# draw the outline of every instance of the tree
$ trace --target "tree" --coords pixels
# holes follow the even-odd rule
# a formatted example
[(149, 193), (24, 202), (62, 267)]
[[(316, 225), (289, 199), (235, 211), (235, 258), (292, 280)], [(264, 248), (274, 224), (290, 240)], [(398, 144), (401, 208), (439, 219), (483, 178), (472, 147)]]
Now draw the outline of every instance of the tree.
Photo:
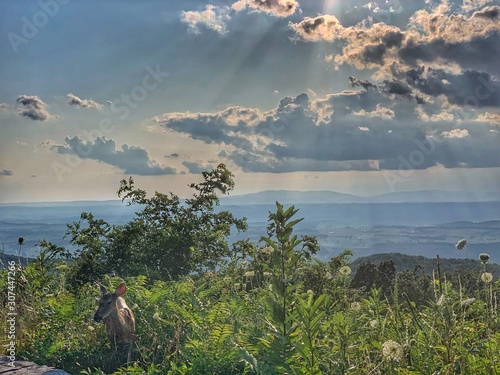
[(396, 269), (393, 260), (388, 260), (390, 261), (382, 262), (377, 266), (370, 262), (364, 262), (359, 266), (351, 284), (355, 288), (363, 288), (365, 292), (369, 292), (372, 287), (381, 288), (383, 293), (386, 295), (391, 295), (391, 288), (393, 287), (396, 274)]
[(156, 191), (152, 197), (147, 197), (146, 191), (135, 187), (133, 178), (122, 180), (117, 195), (129, 205), (136, 205), (141, 208), (133, 220), (123, 225), (111, 227), (103, 221), (96, 221), (91, 214), (83, 213), (81, 221), (69, 226), (67, 235), (71, 237), (70, 244), (80, 246), (75, 260), (74, 281), (92, 281), (107, 273), (114, 273), (124, 276), (145, 274), (154, 279), (175, 279), (182, 275), (213, 269), (232, 256), (232, 252), (226, 240), (234, 226), (238, 232), (247, 230), (246, 219), (236, 219), (229, 211), (215, 210), (219, 203), (218, 194), (227, 194), (234, 188), (233, 175), (222, 163), (214, 170), (202, 173), (204, 182), (189, 185), (195, 192), (192, 197), (183, 201), (175, 193), (164, 194)]

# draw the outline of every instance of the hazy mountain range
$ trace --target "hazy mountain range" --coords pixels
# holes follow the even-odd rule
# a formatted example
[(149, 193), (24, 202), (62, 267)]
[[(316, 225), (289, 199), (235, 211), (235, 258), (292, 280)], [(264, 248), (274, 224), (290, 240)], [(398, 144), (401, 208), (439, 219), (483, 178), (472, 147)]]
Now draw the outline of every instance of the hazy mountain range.
[(428, 190), (401, 192), (396, 192), (372, 196), (361, 196), (331, 191), (305, 191), (283, 190), (268, 190), (260, 192), (242, 195), (235, 195), (222, 198), (221, 202), (224, 204), (243, 205), (250, 204), (274, 204), (277, 200), (281, 203), (293, 204), (306, 203), (314, 204), (315, 203), (396, 203), (441, 202), (477, 202), (500, 201), (500, 192), (476, 192), (433, 190)]
[[(287, 206), (293, 205), (300, 210), (296, 217), (305, 219), (296, 226), (297, 234), (309, 234), (317, 237), (322, 249), (318, 255), (325, 260), (347, 248), (354, 251), (356, 257), (388, 252), (433, 257), (438, 254), (443, 257), (467, 256), (464, 252), (457, 254), (454, 244), (463, 237), (468, 240), (468, 255), (475, 260), (480, 252), (489, 252), (493, 261), (500, 262), (500, 193), (477, 193), (434, 191), (422, 191), (386, 194), (372, 197), (364, 197), (327, 191), (280, 191), (276, 190), (244, 195), (223, 197), (217, 210), (229, 210), (238, 218), (247, 217), (249, 229), (238, 236), (232, 235), (229, 242), (248, 237), (257, 243), (266, 232), (268, 213), (275, 210), (275, 200)], [(110, 201), (85, 201), (0, 204), (0, 249), (11, 254), (20, 250), (17, 241), (20, 236), (26, 239), (22, 251), (23, 255), (34, 256), (40, 251), (35, 245), (44, 238), (60, 246), (68, 246), (68, 239), (63, 239), (68, 224), (79, 220), (81, 211), (92, 212), (95, 217), (116, 225), (124, 224), (134, 218), (134, 213), (141, 210), (141, 206), (128, 206), (117, 199)]]

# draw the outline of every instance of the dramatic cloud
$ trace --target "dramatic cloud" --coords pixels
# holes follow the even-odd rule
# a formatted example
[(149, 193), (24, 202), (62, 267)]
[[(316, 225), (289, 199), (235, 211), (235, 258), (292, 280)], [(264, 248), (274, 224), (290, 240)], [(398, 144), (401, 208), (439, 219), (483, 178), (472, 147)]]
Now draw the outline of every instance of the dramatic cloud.
[(114, 141), (99, 137), (92, 141), (86, 141), (76, 135), (74, 138), (65, 137), (65, 145), (52, 145), (51, 148), (58, 153), (76, 155), (83, 159), (90, 159), (105, 163), (122, 169), (126, 174), (145, 175), (161, 175), (176, 174), (175, 169), (167, 166), (161, 166), (158, 162), (151, 160), (146, 150), (135, 146), (122, 145), (120, 150), (116, 150), (116, 145)]
[(227, 9), (223, 8), (219, 8), (213, 5), (207, 4), (204, 11), (190, 11), (182, 12), (181, 21), (187, 24), (190, 31), (196, 34), (202, 33), (199, 27), (201, 25), (207, 28), (215, 31), (220, 34), (224, 34), (227, 32), (225, 23), (229, 18)]
[(18, 103), (18, 112), (20, 116), (28, 118), (34, 120), (45, 121), (50, 119), (54, 117), (47, 110), (47, 105), (40, 99), (36, 96), (22, 95), (17, 98), (16, 102)]
[(421, 67), (419, 70), (411, 70), (406, 73), (406, 82), (414, 88), (424, 94), (436, 97), (443, 94), (451, 104), (468, 105), (479, 107), (500, 107), (500, 82), (489, 74), (481, 72), (467, 70), (462, 73), (456, 74), (448, 73), (443, 70)]
[(237, 11), (240, 11), (248, 7), (264, 12), (271, 14), (278, 17), (286, 17), (290, 16), (295, 13), (299, 6), (298, 2), (295, 0), (239, 0), (233, 4), (232, 8)]
[(448, 44), (468, 42), (486, 37), (491, 34), (500, 31), (500, 26), (498, 14), (500, 8), (497, 5), (492, 7), (486, 7), (479, 11), (475, 12), (469, 17), (463, 14), (459, 14), (455, 13), (451, 15), (446, 12), (449, 9), (443, 8), (438, 8), (433, 11), (421, 10), (415, 13), (410, 23), (418, 28), (422, 31), (418, 35), (414, 34), (409, 35), (411, 39), (415, 38), (419, 42), (428, 43), (437, 40), (441, 40)]
[(226, 159), (248, 172), (268, 172), (366, 170), (423, 169), (439, 165), (450, 168), (463, 167), (485, 167), (500, 166), (500, 134), (494, 131), (498, 126), (485, 121), (463, 120), (457, 129), (453, 114), (443, 111), (437, 103), (425, 112), (417, 101), (406, 99), (407, 86), (387, 82), (377, 90), (351, 91), (311, 100), (307, 94), (283, 98), (275, 109), (265, 112), (235, 106), (219, 112), (191, 114), (167, 113), (159, 123), (165, 128), (208, 144), (218, 144), (224, 149), (217, 156)]
[(321, 15), (314, 17), (307, 17), (297, 23), (291, 23), (291, 28), (295, 31), (297, 39), (309, 42), (327, 41), (332, 43), (333, 54), (327, 56), (327, 60), (335, 63), (337, 67), (343, 64), (351, 65), (359, 69), (375, 69), (374, 77), (378, 79), (398, 78), (400, 73), (418, 67), (424, 63), (429, 67), (436, 69), (446, 66), (458, 73), (462, 70), (476, 70), (499, 76), (500, 70), (497, 60), (500, 55), (500, 6), (484, 6), (471, 14), (452, 12), (447, 2), (435, 7), (416, 11), (410, 19), (405, 29), (400, 25), (396, 26), (367, 19), (362, 22), (344, 27), (335, 15)]
[(103, 105), (94, 101), (90, 99), (82, 99), (78, 97), (71, 93), (70, 92), (67, 96), (69, 105), (81, 108), (86, 108), (97, 109), (99, 110), (103, 108)]
[(6, 169), (0, 171), (0, 176), (11, 176), (15, 173), (14, 172), (10, 170), (4, 170)]
[(487, 73), (467, 70), (462, 73), (456, 74), (448, 73), (441, 69), (426, 68), (422, 66), (417, 69), (413, 69), (401, 74), (401, 79), (384, 80), (379, 86), (367, 80), (362, 81), (354, 77), (349, 77), (350, 84), (354, 87), (362, 87), (366, 90), (376, 89), (388, 95), (393, 94), (416, 99), (417, 103), (422, 104), (425, 102), (423, 96), (434, 97), (446, 96), (448, 103), (463, 106), (484, 107), (500, 107), (500, 81)]

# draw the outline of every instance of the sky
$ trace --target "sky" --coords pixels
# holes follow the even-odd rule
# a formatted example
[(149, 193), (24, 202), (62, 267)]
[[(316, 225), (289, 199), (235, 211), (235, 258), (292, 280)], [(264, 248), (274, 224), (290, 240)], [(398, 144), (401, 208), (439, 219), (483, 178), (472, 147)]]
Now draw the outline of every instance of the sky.
[(235, 176), (235, 195), (271, 189), (326, 190), (362, 195), (429, 189), (498, 192), (500, 188), (500, 1), (476, 0), (390, 0), (386, 1), (342, 0), (231, 0), (225, 1), (175, 0), (49, 0), (29, 1), (7, 0), (0, 2), (0, 202), (62, 201), (114, 199), (121, 179), (133, 176), (137, 186), (150, 192), (171, 190), (182, 197), (192, 194), (187, 184), (201, 180), (201, 173), (224, 162)]

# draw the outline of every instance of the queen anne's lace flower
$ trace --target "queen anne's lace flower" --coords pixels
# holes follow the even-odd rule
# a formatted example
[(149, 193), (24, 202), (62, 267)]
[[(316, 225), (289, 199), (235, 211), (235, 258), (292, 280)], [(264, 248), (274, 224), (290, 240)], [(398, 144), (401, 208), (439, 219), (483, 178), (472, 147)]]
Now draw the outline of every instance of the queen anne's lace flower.
[(275, 251), (274, 250), (271, 246), (267, 246), (267, 247), (262, 248), (261, 252), (264, 254), (271, 254)]
[(400, 361), (403, 357), (403, 349), (400, 344), (392, 340), (387, 340), (389, 341), (384, 342), (382, 346), (382, 354), (384, 358), (390, 361)]
[(351, 309), (355, 311), (357, 311), (361, 309), (361, 307), (362, 307), (360, 302), (352, 302), (351, 305)]
[(488, 272), (485, 272), (481, 274), (481, 279), (484, 283), (488, 283), (492, 282), (493, 278), (493, 276), (492, 274)]
[(339, 272), (341, 275), (348, 276), (352, 271), (350, 267), (348, 266), (342, 266), (339, 270)]

